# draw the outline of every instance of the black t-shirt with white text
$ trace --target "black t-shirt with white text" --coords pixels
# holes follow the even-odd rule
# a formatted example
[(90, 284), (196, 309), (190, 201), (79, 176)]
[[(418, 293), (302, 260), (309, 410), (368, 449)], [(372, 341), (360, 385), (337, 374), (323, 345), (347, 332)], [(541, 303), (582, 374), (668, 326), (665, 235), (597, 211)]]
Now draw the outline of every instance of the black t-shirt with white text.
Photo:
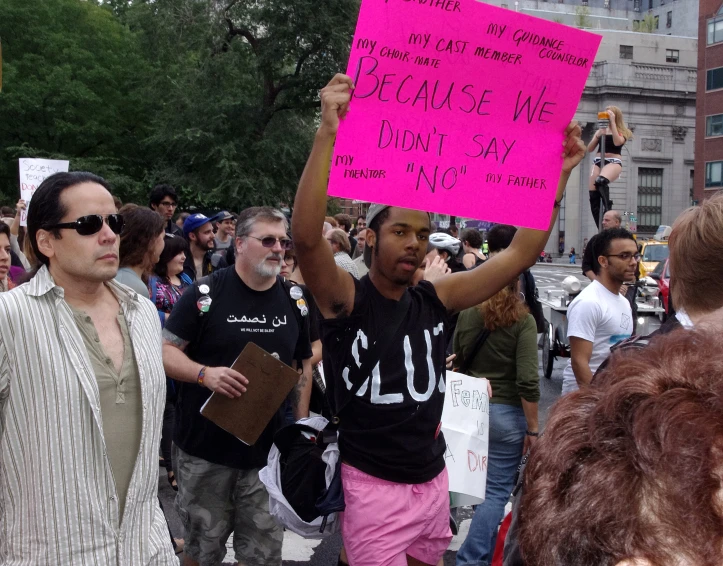
[[(201, 364), (213, 367), (230, 367), (248, 342), (252, 342), (270, 353), (276, 353), (281, 361), (289, 365), (295, 360), (311, 358), (307, 323), (300, 328), (293, 304), (281, 278), (267, 291), (257, 291), (249, 289), (232, 266), (212, 273), (210, 282), (212, 302), (208, 313), (200, 317), (197, 305), (197, 283), (188, 287), (175, 306), (166, 323), (165, 329), (189, 343), (186, 350), (190, 358)], [(178, 382), (178, 395), (173, 440), (185, 452), (211, 462), (239, 469), (250, 469), (264, 466), (276, 431), (283, 423), (284, 403), (253, 447), (249, 447), (201, 415), (199, 411), (213, 392), (196, 384)]]
[[(342, 460), (370, 475), (398, 483), (422, 483), (432, 480), (444, 469), (445, 442), (440, 430), (445, 388), (445, 342), (449, 324), (447, 313), (431, 283), (422, 280), (419, 285), (407, 290), (411, 297), (410, 307), (392, 344), (388, 346), (384, 355), (356, 396), (340, 413), (339, 446)], [(350, 364), (360, 364), (360, 351), (368, 348), (388, 322), (389, 314), (396, 308), (396, 301), (382, 297), (367, 275), (355, 283), (356, 288), (354, 308), (350, 316), (323, 320), (321, 326), (324, 365), (328, 393), (335, 407), (340, 407), (348, 397), (351, 384), (348, 380)]]

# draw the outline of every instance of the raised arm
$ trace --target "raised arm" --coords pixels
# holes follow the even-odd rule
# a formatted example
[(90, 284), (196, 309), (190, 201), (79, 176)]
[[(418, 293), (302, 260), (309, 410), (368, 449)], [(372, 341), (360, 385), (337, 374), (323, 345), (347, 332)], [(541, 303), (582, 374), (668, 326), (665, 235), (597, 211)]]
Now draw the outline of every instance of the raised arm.
[(326, 208), (328, 178), (334, 143), (340, 120), (347, 112), (353, 86), (351, 78), (338, 73), (321, 92), (322, 121), (317, 133), (296, 194), (292, 219), (292, 237), (305, 283), (313, 295), (323, 316), (328, 319), (352, 310), (354, 295), (354, 283), (350, 274), (336, 265), (331, 248), (322, 235), (322, 230)]
[(547, 231), (527, 229), (518, 230), (511, 244), (507, 249), (488, 260), (480, 266), (471, 271), (455, 273), (444, 277), (434, 283), (439, 298), (450, 311), (459, 311), (480, 304), (495, 294), (523, 271), (535, 264), (548, 239), (556, 221), (559, 205), (572, 170), (585, 156), (585, 146), (580, 137), (581, 129), (575, 121), (566, 128), (563, 154), (564, 162), (555, 199), (556, 203)]
[(591, 153), (599, 151), (599, 139), (601, 135), (604, 135), (604, 130), (600, 129), (595, 132), (595, 133), (590, 143), (588, 144), (587, 149), (588, 152)]

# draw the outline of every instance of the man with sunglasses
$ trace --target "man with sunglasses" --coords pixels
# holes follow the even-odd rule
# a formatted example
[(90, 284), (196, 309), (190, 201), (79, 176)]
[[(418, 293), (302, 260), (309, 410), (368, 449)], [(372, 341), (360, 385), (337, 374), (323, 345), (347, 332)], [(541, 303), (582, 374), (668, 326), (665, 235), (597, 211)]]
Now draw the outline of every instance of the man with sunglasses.
[(568, 333), (571, 349), (571, 358), (563, 373), (563, 395), (590, 383), (595, 372), (608, 355), (612, 346), (631, 336), (633, 329), (633, 313), (628, 300), (619, 293), (622, 284), (635, 278), (639, 256), (636, 242), (629, 231), (619, 227), (604, 230), (596, 236), (595, 246), (597, 257), (593, 264), (596, 278), (572, 301), (567, 311)]
[(193, 281), (210, 274), (219, 269), (226, 268), (228, 264), (223, 254), (215, 254), (215, 235), (213, 227), (213, 223), (218, 221), (225, 214), (221, 212), (213, 216), (208, 217), (200, 213), (190, 215), (184, 222), (183, 232), (189, 243), (189, 252), (184, 263), (184, 273)]
[(0, 441), (0, 564), (104, 564), (173, 565), (176, 561), (165, 522), (158, 504), (158, 450), (165, 399), (165, 378), (159, 341), (160, 325), (154, 304), (114, 280), (119, 264), (119, 236), (125, 224), (103, 179), (89, 173), (73, 172), (52, 174), (36, 190), (28, 216), (27, 239), (40, 267), (28, 283), (0, 296)]
[[(198, 281), (181, 296), (168, 319), (163, 334), (163, 357), (167, 375), (180, 382), (176, 412), (173, 459), (178, 486), (177, 506), (185, 528), (185, 565), (220, 564), (226, 553), (225, 544), (232, 532), (236, 560), (242, 564), (281, 564), (282, 529), (269, 514), (269, 495), (257, 476), (266, 463), (276, 430), (285, 423), (289, 407), (296, 419), (307, 415), (311, 386), (311, 352), (308, 321), (309, 309), (299, 286), (288, 284), (279, 276), (285, 251), (291, 248), (286, 218), (280, 211), (265, 207), (255, 207), (242, 211), (237, 220), (235, 246), (235, 264)], [(199, 410), (213, 393), (233, 398), (241, 396), (249, 383), (244, 376), (230, 368), (248, 342), (253, 342), (288, 365), (304, 369), (297, 387), (288, 402), (282, 406), (253, 446), (248, 446), (201, 415)]]
[(165, 184), (159, 184), (154, 187), (149, 196), (149, 207), (165, 219), (166, 225), (165, 232), (178, 236), (183, 236), (183, 231), (173, 221), (173, 217), (176, 211), (178, 204), (178, 197), (176, 191), (172, 186)]

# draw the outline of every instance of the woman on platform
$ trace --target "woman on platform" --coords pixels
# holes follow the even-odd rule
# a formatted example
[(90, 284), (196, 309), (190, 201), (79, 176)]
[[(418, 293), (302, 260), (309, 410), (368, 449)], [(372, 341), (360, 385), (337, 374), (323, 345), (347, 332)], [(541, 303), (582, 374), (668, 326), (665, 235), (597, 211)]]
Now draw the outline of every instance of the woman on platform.
[[(622, 112), (618, 107), (609, 106), (605, 109), (609, 117), (609, 127), (605, 129), (598, 129), (587, 148), (590, 153), (597, 151), (590, 177), (589, 186), (591, 210), (597, 225), (599, 221), (601, 198), (605, 201), (608, 211), (609, 190), (608, 185), (618, 179), (622, 171), (621, 151), (627, 140), (632, 139), (632, 133), (625, 124)], [(605, 150), (604, 163), (599, 149), (600, 141), (604, 135), (605, 141)]]

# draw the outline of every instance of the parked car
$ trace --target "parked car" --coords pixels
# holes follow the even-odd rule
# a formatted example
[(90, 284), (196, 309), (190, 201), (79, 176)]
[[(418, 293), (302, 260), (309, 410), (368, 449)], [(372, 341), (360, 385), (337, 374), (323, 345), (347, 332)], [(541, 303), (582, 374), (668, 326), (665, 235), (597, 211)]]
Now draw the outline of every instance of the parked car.
[(658, 295), (661, 304), (664, 308), (664, 312), (661, 316), (661, 321), (665, 321), (672, 313), (670, 298), (670, 276), (669, 259), (667, 259), (663, 262), (660, 262), (656, 268), (648, 275), (658, 282)]

